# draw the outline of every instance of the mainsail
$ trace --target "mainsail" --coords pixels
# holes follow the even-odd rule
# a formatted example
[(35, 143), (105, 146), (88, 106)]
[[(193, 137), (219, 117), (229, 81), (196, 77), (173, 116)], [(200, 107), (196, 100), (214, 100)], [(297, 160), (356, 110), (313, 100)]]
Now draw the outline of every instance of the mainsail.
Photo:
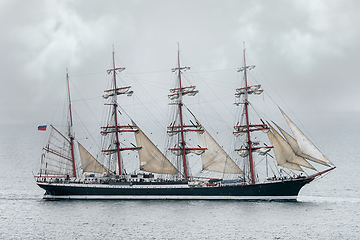
[(321, 152), (301, 131), (291, 120), (281, 109), (280, 110), (291, 130), (296, 140), (297, 146), (299, 147), (294, 147), (298, 153), (298, 155), (299, 155), (310, 160), (321, 164), (327, 166), (332, 163), (321, 153)]
[(200, 125), (202, 131), (197, 131), (198, 135), (199, 143), (203, 148), (207, 148), (204, 153), (201, 154), (202, 166), (203, 170), (214, 172), (226, 173), (233, 174), (242, 174), (242, 171), (224, 150), (214, 139), (196, 119), (197, 125)]
[(63, 135), (56, 129), (51, 125), (51, 130), (49, 138), (47, 145), (43, 148), (44, 152), (43, 152), (41, 160), (40, 175), (60, 175), (64, 176), (68, 175), (72, 178), (74, 176), (73, 171), (73, 163), (71, 151), (71, 144), (70, 140)]
[(136, 129), (135, 135), (137, 147), (142, 147), (138, 151), (139, 155), (140, 165), (140, 170), (154, 173), (165, 174), (176, 174), (178, 171), (153, 143), (140, 129), (133, 121), (132, 123)]
[(109, 173), (107, 169), (96, 160), (83, 146), (78, 142), (79, 151), (82, 165), (83, 171), (83, 172), (98, 173)]

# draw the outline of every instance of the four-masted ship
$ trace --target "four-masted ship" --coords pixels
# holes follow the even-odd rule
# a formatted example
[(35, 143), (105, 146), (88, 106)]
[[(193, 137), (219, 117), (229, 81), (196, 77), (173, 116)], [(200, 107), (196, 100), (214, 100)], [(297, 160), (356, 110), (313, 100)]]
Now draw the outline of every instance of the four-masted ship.
[[(233, 151), (237, 154), (228, 154), (210, 134), (184, 103), (184, 98), (199, 93), (195, 86), (183, 86), (183, 74), (191, 67), (182, 67), (180, 63), (180, 50), (178, 49), (177, 66), (171, 70), (176, 74), (177, 82), (168, 95), (173, 112), (173, 117), (167, 129), (168, 138), (165, 154), (151, 141), (133, 120), (123, 123), (119, 121), (120, 107), (119, 97), (134, 94), (130, 86), (118, 86), (117, 75), (126, 69), (115, 65), (115, 55), (113, 51), (113, 67), (107, 71), (112, 75), (112, 87), (104, 91), (105, 106), (109, 108), (107, 123), (101, 127), (102, 142), (101, 159), (93, 157), (80, 142), (76, 140), (73, 130), (72, 107), (70, 95), (69, 78), (67, 73), (68, 101), (68, 125), (67, 132), (63, 133), (51, 125), (50, 137), (42, 152), (40, 171), (35, 177), (37, 185), (45, 190), (44, 199), (229, 199), (294, 200), (303, 186), (331, 170), (335, 167), (296, 126), (284, 112), (280, 110), (295, 137), (293, 137), (273, 122), (260, 118), (258, 123), (253, 123), (250, 117), (250, 95), (260, 95), (263, 91), (260, 84), (251, 85), (248, 81), (248, 72), (256, 66), (246, 64), (244, 48), (244, 65), (237, 71), (243, 74), (243, 83), (235, 92), (235, 105), (241, 109), (232, 133), (235, 139)], [(268, 157), (276, 159), (276, 164), (281, 170), (272, 171), (272, 175), (260, 181), (256, 167), (259, 162)], [(139, 160), (138, 170), (128, 174), (124, 165), (125, 151), (135, 151)], [(214, 173), (218, 177), (196, 176), (191, 171), (191, 158), (201, 159), (201, 172)], [(137, 145), (124, 146), (121, 138), (126, 134), (133, 134)], [(268, 144), (253, 140), (253, 134), (263, 131), (269, 140)], [(197, 135), (197, 144), (187, 141), (190, 134)], [(325, 170), (319, 171), (314, 168), (314, 163), (319, 166), (326, 166)], [(314, 172), (307, 175), (303, 168), (309, 169)], [(256, 160), (258, 155), (262, 160)], [(80, 160), (75, 156), (80, 155)], [(190, 118), (184, 116), (189, 114)]]

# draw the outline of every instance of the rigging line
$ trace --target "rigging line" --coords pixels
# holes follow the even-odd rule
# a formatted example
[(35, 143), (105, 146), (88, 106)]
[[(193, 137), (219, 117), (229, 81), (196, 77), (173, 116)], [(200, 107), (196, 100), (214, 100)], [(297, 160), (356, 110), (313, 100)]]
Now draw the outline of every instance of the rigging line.
[[(286, 106), (295, 117), (295, 118), (299, 121), (295, 115), (292, 111), (290, 107), (288, 106), (286, 102), (276, 90), (276, 89), (271, 83), (265, 75), (261, 70), (262, 69), (258, 68), (260, 70), (258, 70), (267, 82), (268, 82), (272, 89), (277, 94), (280, 99)], [(264, 91), (266, 95), (270, 98), (277, 107), (280, 107), (277, 103), (267, 92), (268, 91)]]
[(85, 98), (72, 100), (70, 101), (74, 102), (86, 102), (88, 100), (98, 99), (99, 97), (99, 95), (91, 97), (90, 97), (86, 99)]
[[(152, 101), (151, 101), (156, 107), (163, 115), (164, 118), (166, 116), (166, 112), (161, 108), (159, 104), (156, 103), (159, 102), (163, 101), (162, 98), (158, 100), (155, 99), (150, 96), (152, 95), (149, 95), (147, 91), (145, 91), (146, 93)], [(140, 105), (143, 106), (148, 113), (150, 113), (150, 115), (156, 119), (149, 109), (145, 106), (144, 101), (140, 101), (140, 97), (139, 99), (136, 95), (135, 98)]]
[(168, 69), (165, 70), (160, 70), (154, 71), (140, 72), (125, 73), (124, 74), (124, 75), (129, 74), (133, 75), (136, 74), (150, 74), (164, 72), (168, 72)]
[(55, 108), (51, 122), (54, 122), (54, 120), (57, 110), (59, 106), (60, 101), (62, 97), (59, 97), (62, 96), (63, 96), (64, 90), (66, 87), (64, 89), (64, 85), (62, 89), (62, 90), (60, 95), (59, 95), (57, 103)]
[[(133, 73), (130, 72), (126, 74), (131, 77), (133, 81), (142, 91), (148, 98), (152, 100), (153, 104), (154, 102), (156, 103), (156, 101), (149, 93), (142, 85), (141, 83), (140, 85), (138, 79), (133, 76)], [(155, 119), (156, 119), (153, 114), (152, 114), (148, 108), (146, 108), (144, 103), (142, 102), (144, 101), (140, 101), (140, 97), (139, 99), (135, 94), (135, 99), (149, 114)], [(164, 114), (167, 114), (164, 111), (158, 104), (155, 104), (160, 111)], [(160, 127), (161, 124), (157, 121)], [(124, 81), (122, 78), (121, 79)], [(123, 75), (125, 75), (124, 73)]]
[[(287, 104), (281, 96), (276, 90), (269, 80), (266, 77), (260, 69), (259, 70), (261, 74), (262, 74), (265, 79), (270, 85), (275, 92), (280, 98), (281, 100), (286, 106), (293, 115), (295, 118), (300, 124), (303, 129), (305, 129), (307, 135), (311, 137), (312, 141), (314, 141), (315, 144), (319, 146), (319, 145), (315, 140), (310, 133), (306, 128), (301, 122), (296, 115)], [(277, 107), (280, 107), (270, 95), (265, 91), (265, 93), (274, 103)]]
[(265, 158), (267, 156), (264, 156), (261, 160), (256, 162), (255, 165), (255, 167), (259, 165)]
[[(233, 127), (229, 127), (226, 123), (223, 122), (223, 123), (225, 126), (227, 128), (219, 131), (218, 129), (213, 129), (215, 128), (211, 127), (212, 124), (210, 124), (210, 129), (215, 133), (216, 133), (216, 138), (220, 139), (219, 138), (219, 137), (218, 133), (220, 132), (224, 132), (224, 131), (228, 132), (230, 128), (230, 132), (232, 128)], [(233, 139), (232, 137), (228, 137), (227, 140), (223, 139), (222, 143), (223, 143), (221, 147), (224, 148), (225, 145), (227, 145), (227, 143), (232, 141)], [(212, 122), (208, 120), (208, 115), (206, 114), (205, 113), (203, 108), (200, 108), (200, 110), (201, 110), (203, 114), (206, 118), (209, 124), (209, 122)], [(220, 119), (223, 121), (221, 118), (222, 117), (217, 117)], [(225, 152), (229, 152), (229, 151), (225, 151)], [(218, 113), (217, 115), (219, 116)], [(228, 150), (230, 149), (225, 149)], [(231, 149), (230, 151), (231, 152)]]
[[(207, 102), (205, 98), (200, 94), (200, 97), (210, 109), (214, 112), (216, 116), (220, 118), (223, 123), (226, 127), (230, 128), (228, 124), (226, 122), (211, 105)], [(232, 112), (224, 102), (219, 97), (213, 90), (212, 88), (209, 88), (213, 95), (217, 97), (217, 98), (224, 106), (231, 114)], [(196, 70), (195, 69), (194, 73), (198, 75), (201, 81), (205, 83), (206, 86), (208, 86), (201, 76), (198, 74)], [(234, 116), (233, 113), (232, 115)]]
[[(274, 170), (273, 169), (273, 168), (269, 162), (268, 165), (269, 166), (271, 171), (274, 176), (276, 176), (276, 174)], [(279, 168), (274, 167), (277, 169)], [(277, 171), (279, 174), (278, 170)]]
[(262, 115), (258, 112), (262, 112), (256, 108), (255, 107), (254, 105), (250, 103), (249, 105), (253, 111), (257, 116), (255, 117), (259, 117), (257, 118), (261, 119), (265, 117), (265, 119), (272, 119), (268, 117), (267, 117), (265, 113), (262, 114)]
[(71, 78), (78, 77), (86, 76), (93, 75), (102, 74), (107, 71), (99, 71), (97, 72), (87, 73), (75, 75), (70, 76), (73, 77)]
[[(135, 99), (142, 107), (155, 121), (160, 128), (162, 128), (163, 127), (159, 120), (156, 119), (159, 119), (155, 116), (154, 115), (145, 105), (141, 100), (140, 102), (140, 99), (135, 96), (134, 97)], [(166, 114), (163, 109), (160, 108), (160, 109), (164, 115), (165, 114)], [(156, 102), (155, 100), (154, 102)]]
[[(75, 84), (71, 83), (74, 87), (80, 96), (82, 100), (85, 104), (86, 106), (90, 111), (92, 115), (99, 125), (101, 124), (97, 118), (94, 113), (91, 109), (86, 100), (81, 94), (81, 93), (77, 88)], [(77, 100), (78, 102), (81, 100)]]
[(94, 139), (93, 134), (90, 133), (90, 132), (84, 123), (79, 116), (75, 109), (73, 109), (73, 111), (75, 114), (78, 120), (81, 122), (82, 128), (86, 129), (85, 130), (89, 135), (93, 141), (93, 143), (99, 148), (97, 149), (101, 149), (101, 148), (98, 144), (96, 140)]
[[(117, 106), (121, 109), (122, 113), (124, 113), (129, 119), (133, 119), (132, 118), (125, 110), (121, 105), (119, 105)], [(156, 119), (154, 115), (144, 106), (143, 107), (145, 108), (145, 112), (146, 111), (155, 119)], [(158, 126), (162, 128), (162, 126), (159, 121), (157, 121), (155, 122), (159, 125)], [(141, 105), (141, 102), (140, 103)]]
[[(168, 89), (167, 87), (163, 87), (164, 85), (165, 84), (161, 82), (157, 82), (153, 81), (151, 82), (146, 79), (136, 78), (133, 76), (129, 74), (126, 75), (130, 75), (132, 78), (133, 79), (138, 80), (134, 82), (138, 85), (139, 83), (141, 87), (144, 85), (148, 85), (154, 87), (164, 89)], [(124, 73), (123, 75), (125, 75)], [(146, 91), (148, 91), (147, 89)]]
[[(159, 70), (151, 71), (141, 72), (137, 72), (123, 73), (123, 75), (130, 74), (130, 75), (137, 74), (149, 74), (162, 72), (166, 72), (169, 70), (167, 69), (165, 70)], [(116, 52), (115, 53), (115, 57), (116, 59), (120, 64), (121, 65), (125, 66), (126, 65), (122, 62), (120, 58), (118, 58)], [(112, 67), (112, 63), (111, 61), (111, 65)]]
[[(96, 71), (98, 72), (86, 73), (74, 75), (72, 75), (72, 78), (75, 78), (85, 76), (95, 75), (102, 74), (107, 71)], [(144, 72), (132, 72), (131, 75), (144, 74), (151, 74), (156, 73), (167, 72), (168, 71), (167, 69), (165, 70), (148, 71)], [(228, 69), (220, 69), (216, 70), (200, 71), (197, 72), (198, 74), (201, 73), (215, 72), (232, 71), (236, 70), (238, 68), (230, 68)], [(123, 75), (127, 75), (130, 73), (123, 73)]]
[(233, 90), (234, 88), (233, 86), (229, 87), (226, 87), (225, 84), (230, 85), (234, 84), (233, 80), (229, 81), (223, 80), (222, 79), (220, 83), (218, 80), (210, 78), (206, 78), (202, 77), (202, 80), (205, 82), (206, 79), (206, 83), (211, 83), (212, 85), (219, 86)]
[(199, 163), (201, 164), (201, 157), (198, 157), (194, 162), (194, 157), (191, 158), (192, 160), (191, 159), (192, 165), (188, 168), (192, 169), (196, 168), (194, 167), (200, 164)]
[(239, 69), (237, 68), (230, 68), (228, 69), (221, 69), (215, 70), (201, 71), (200, 71), (196, 73), (201, 73), (214, 72), (218, 72), (229, 71), (233, 71)]
[[(239, 69), (237, 68), (231, 68), (227, 69), (220, 69), (214, 70), (204, 71), (200, 71), (196, 73), (199, 73), (214, 72), (229, 71), (233, 71)], [(181, 59), (182, 59), (190, 65), (188, 60), (185, 58), (183, 54), (181, 55)]]

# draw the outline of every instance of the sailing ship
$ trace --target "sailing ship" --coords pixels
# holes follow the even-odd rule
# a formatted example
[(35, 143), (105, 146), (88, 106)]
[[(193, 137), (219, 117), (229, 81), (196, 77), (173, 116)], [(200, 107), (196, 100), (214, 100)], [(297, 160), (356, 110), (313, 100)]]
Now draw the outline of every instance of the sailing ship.
[[(45, 190), (44, 199), (197, 199), (296, 200), (299, 192), (302, 187), (330, 171), (335, 167), (280, 108), (280, 111), (295, 137), (293, 137), (271, 120), (259, 118), (258, 123), (254, 123), (250, 116), (251, 107), (250, 96), (263, 94), (261, 84), (249, 85), (248, 72), (256, 66), (246, 64), (245, 48), (243, 52), (244, 65), (237, 70), (242, 76), (242, 84), (235, 92), (235, 106), (240, 110), (237, 122), (230, 133), (234, 139), (233, 154), (228, 154), (205, 128), (186, 105), (184, 99), (199, 94), (195, 86), (184, 86), (183, 75), (191, 68), (180, 66), (180, 49), (177, 51), (177, 66), (172, 69), (176, 77), (176, 86), (171, 89), (168, 96), (173, 113), (173, 117), (167, 128), (168, 141), (164, 154), (131, 118), (127, 123), (120, 122), (119, 118), (121, 114), (119, 97), (133, 95), (132, 86), (118, 86), (117, 77), (126, 68), (116, 67), (114, 51), (112, 57), (113, 67), (107, 71), (111, 78), (111, 87), (104, 91), (105, 106), (110, 109), (106, 124), (102, 126), (100, 132), (103, 137), (101, 155), (95, 158), (76, 138), (73, 131), (72, 108), (70, 95), (69, 74), (66, 75), (68, 92), (68, 127), (64, 134), (51, 124), (50, 136), (41, 156), (41, 164), (39, 172), (35, 177), (37, 185)], [(127, 174), (124, 160), (128, 151), (134, 152), (138, 161), (138, 170)], [(270, 177), (268, 167), (264, 179), (259, 178), (258, 162), (275, 162), (275, 169), (271, 167), (272, 172)], [(195, 176), (192, 171), (192, 158), (201, 159), (201, 173), (206, 173), (205, 176)], [(125, 146), (121, 138), (129, 134), (134, 135), (136, 143)], [(253, 137), (261, 132), (267, 137), (268, 143), (262, 143)], [(197, 143), (193, 144), (189, 139), (189, 135), (197, 135)], [(316, 169), (314, 165), (323, 167), (322, 172)], [(308, 169), (313, 172), (309, 175), (304, 169)], [(210, 173), (215, 173), (215, 177), (211, 177)], [(81, 156), (79, 161), (76, 155)]]

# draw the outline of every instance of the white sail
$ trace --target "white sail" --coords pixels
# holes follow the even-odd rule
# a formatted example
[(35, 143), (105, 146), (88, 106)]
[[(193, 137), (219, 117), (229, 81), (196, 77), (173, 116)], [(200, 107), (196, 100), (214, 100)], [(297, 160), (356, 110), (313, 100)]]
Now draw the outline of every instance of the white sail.
[(290, 146), (287, 147), (282, 140), (286, 141), (281, 137), (281, 135), (279, 139), (272, 131), (276, 132), (276, 130), (271, 127), (270, 124), (268, 124), (272, 130), (267, 132), (267, 135), (270, 141), (274, 148), (273, 149), (276, 159), (278, 165), (284, 167), (295, 170), (302, 171), (303, 171), (299, 165), (299, 164), (293, 162), (295, 154), (293, 153), (291, 149), (289, 150)]
[(176, 174), (178, 171), (172, 164), (161, 152), (152, 142), (140, 129), (133, 121), (132, 123), (138, 131), (135, 132), (136, 143), (138, 147), (142, 147), (139, 151), (138, 149), (140, 164), (140, 169), (147, 172), (163, 174)]
[(306, 156), (306, 155), (302, 153), (298, 145), (296, 140), (280, 127), (274, 123), (276, 126), (280, 131), (285, 138), (287, 142), (288, 143), (295, 154), (303, 159), (304, 159), (305, 162), (302, 162), (306, 164), (300, 164), (299, 162), (299, 165), (315, 170), (316, 170), (310, 163), (305, 160)]
[(308, 163), (305, 159), (295, 154), (295, 153), (289, 144), (270, 124), (269, 123), (269, 125), (274, 135), (281, 146), (285, 154), (286, 158), (287, 161), (302, 166), (312, 169), (314, 169), (312, 165)]
[(78, 142), (79, 151), (82, 165), (83, 171), (83, 172), (98, 173), (102, 173), (100, 174), (106, 173), (108, 174), (109, 173), (107, 169), (98, 162), (82, 145)]
[(51, 130), (48, 142), (44, 149), (42, 156), (40, 170), (40, 175), (60, 175), (64, 176), (69, 175), (70, 177), (74, 177), (73, 170), (73, 164), (71, 152), (71, 147), (70, 140), (65, 137), (51, 125)]
[(281, 109), (280, 110), (291, 130), (296, 140), (301, 152), (306, 155), (306, 158), (310, 160), (324, 165), (329, 166), (331, 163), (321, 152), (301, 131), (291, 120)]
[[(202, 131), (198, 131), (199, 145), (207, 149), (201, 156), (202, 164), (202, 168), (207, 171), (224, 173), (235, 174), (242, 174), (243, 172), (223, 149), (212, 137), (205, 129), (201, 126)], [(197, 125), (201, 125), (197, 120), (196, 121)]]

